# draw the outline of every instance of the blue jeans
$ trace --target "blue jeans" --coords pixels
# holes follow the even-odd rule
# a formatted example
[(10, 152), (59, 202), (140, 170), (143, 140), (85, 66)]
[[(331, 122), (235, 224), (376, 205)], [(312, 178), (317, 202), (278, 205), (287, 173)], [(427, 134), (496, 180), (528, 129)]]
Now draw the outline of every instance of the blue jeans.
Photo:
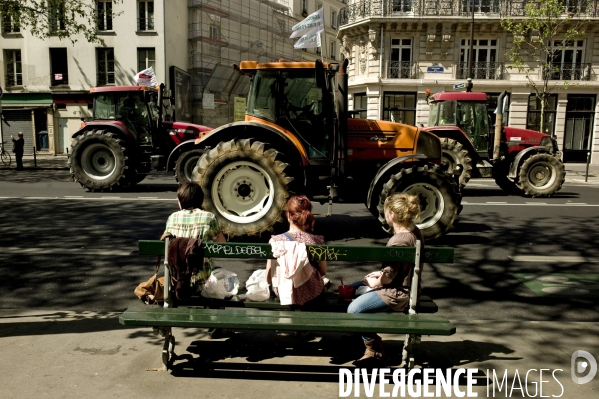
[[(348, 313), (369, 313), (386, 312), (392, 309), (380, 298), (380, 297), (376, 291), (373, 290), (359, 296), (351, 302), (347, 310)], [(365, 342), (377, 338), (377, 333), (363, 333), (362, 338)], [(350, 284), (356, 289), (364, 285), (362, 281), (361, 281)]]

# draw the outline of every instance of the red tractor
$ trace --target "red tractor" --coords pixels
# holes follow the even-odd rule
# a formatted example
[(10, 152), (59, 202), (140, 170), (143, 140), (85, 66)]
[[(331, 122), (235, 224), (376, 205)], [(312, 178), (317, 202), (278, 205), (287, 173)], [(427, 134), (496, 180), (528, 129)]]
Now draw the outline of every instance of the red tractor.
[(133, 86), (98, 87), (90, 89), (94, 99), (93, 121), (87, 123), (72, 136), (73, 140), (69, 162), (72, 179), (91, 191), (111, 189), (116, 185), (133, 185), (139, 183), (153, 169), (174, 170), (179, 183), (190, 182), (193, 169), (202, 154), (195, 146), (195, 140), (203, 137), (211, 128), (204, 126), (172, 121), (163, 103), (164, 95), (164, 84), (157, 87)]
[(428, 131), (435, 133), (441, 140), (443, 155), (443, 165), (451, 172), (461, 164), (460, 187), (464, 187), (470, 178), (483, 177), (493, 177), (500, 188), (510, 192), (535, 197), (549, 197), (561, 189), (565, 179), (565, 172), (556, 140), (549, 135), (536, 131), (526, 129), (503, 126), (503, 101), (506, 91), (499, 96), (495, 130), (491, 132), (487, 107), (487, 94), (479, 92), (440, 92), (428, 97), (430, 108)]

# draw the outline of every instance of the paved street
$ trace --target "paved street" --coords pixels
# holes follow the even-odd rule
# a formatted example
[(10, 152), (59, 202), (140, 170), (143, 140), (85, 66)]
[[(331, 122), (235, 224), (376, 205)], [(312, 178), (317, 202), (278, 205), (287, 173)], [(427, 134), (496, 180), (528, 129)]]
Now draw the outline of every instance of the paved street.
[[(19, 358), (19, 367), (0, 366), (0, 374), (8, 376), (10, 398), (45, 394), (51, 397), (74, 397), (106, 391), (106, 396), (133, 397), (135, 392), (165, 389), (186, 398), (202, 387), (207, 397), (254, 398), (287, 390), (287, 397), (338, 397), (338, 365), (347, 367), (360, 349), (352, 337), (324, 334), (304, 343), (271, 333), (241, 332), (229, 340), (209, 341), (203, 331), (181, 330), (177, 331), (179, 362), (172, 374), (147, 371), (160, 366), (159, 352), (160, 340), (147, 329), (125, 328), (117, 324), (118, 313), (139, 303), (132, 292), (135, 285), (151, 276), (155, 259), (136, 255), (137, 239), (159, 237), (169, 214), (176, 208), (174, 178), (169, 174), (153, 174), (132, 190), (91, 194), (70, 181), (65, 158), (38, 158), (38, 169), (29, 158), (22, 173), (0, 166), (0, 226), (4, 233), (0, 242), (0, 335), (6, 358)], [(426, 265), (424, 276), (425, 293), (436, 300), (441, 314), (456, 323), (458, 334), (447, 338), (423, 337), (421, 358), (428, 367), (478, 367), (482, 384), (487, 369), (508, 369), (511, 376), (515, 369), (563, 368), (559, 381), (565, 385), (566, 397), (589, 397), (598, 390), (597, 379), (585, 386), (574, 385), (569, 377), (571, 353), (584, 348), (598, 357), (599, 281), (598, 219), (599, 215), (599, 168), (592, 168), (587, 184), (581, 165), (569, 172), (565, 186), (555, 197), (535, 199), (507, 196), (488, 179), (471, 181), (464, 193), (464, 210), (454, 231), (430, 245), (450, 245), (456, 248), (454, 265)], [(318, 219), (318, 229), (331, 243), (384, 244), (388, 237), (363, 205), (334, 205), (334, 216)], [(348, 271), (343, 264), (330, 264), (330, 279), (356, 280), (378, 266), (371, 263)], [(220, 265), (236, 271), (243, 283), (252, 271), (263, 266), (262, 262), (230, 262)], [(207, 371), (197, 360), (199, 351), (218, 361), (217, 370)], [(401, 344), (397, 337), (388, 337), (390, 349), (400, 351)], [(38, 356), (53, 366), (45, 370), (39, 364)], [(543, 394), (560, 394), (555, 384)], [(316, 205), (316, 212), (324, 213), (327, 207)], [(485, 389), (479, 389), (480, 397), (486, 397)], [(63, 367), (73, 361), (74, 367)]]

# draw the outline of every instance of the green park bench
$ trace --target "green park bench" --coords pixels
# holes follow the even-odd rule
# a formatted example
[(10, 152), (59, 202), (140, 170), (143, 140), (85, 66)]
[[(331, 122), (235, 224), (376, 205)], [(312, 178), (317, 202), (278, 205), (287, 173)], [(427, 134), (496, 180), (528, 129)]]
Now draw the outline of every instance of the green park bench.
[[(242, 296), (235, 296), (229, 300), (216, 300), (199, 297), (177, 303), (178, 308), (173, 306), (169, 284), (167, 257), (168, 241), (150, 240), (139, 240), (139, 255), (161, 255), (165, 257), (165, 307), (151, 306), (141, 306), (127, 309), (119, 318), (121, 324), (129, 326), (146, 326), (156, 328), (164, 337), (162, 360), (166, 370), (173, 358), (175, 340), (171, 329), (175, 327), (192, 328), (215, 328), (263, 330), (327, 332), (373, 332), (406, 335), (402, 353), (403, 366), (414, 367), (413, 346), (420, 341), (420, 335), (452, 335), (457, 330), (446, 318), (432, 314), (438, 308), (430, 298), (422, 296), (418, 305), (416, 290), (412, 290), (409, 307), (406, 313), (376, 313), (346, 314), (347, 303), (338, 300), (338, 295), (325, 295), (324, 304), (316, 311), (298, 311), (292, 307), (280, 304), (277, 299), (261, 302), (242, 301)], [(317, 260), (354, 262), (361, 261), (402, 261), (419, 263), (421, 257), (425, 263), (453, 263), (454, 249), (449, 247), (427, 247), (421, 253), (419, 240), (416, 247), (321, 245), (306, 245), (309, 256)], [(207, 242), (202, 244), (205, 256), (212, 258), (273, 259), (270, 244), (256, 243), (223, 243)], [(412, 287), (418, 287), (418, 273), (413, 273)]]

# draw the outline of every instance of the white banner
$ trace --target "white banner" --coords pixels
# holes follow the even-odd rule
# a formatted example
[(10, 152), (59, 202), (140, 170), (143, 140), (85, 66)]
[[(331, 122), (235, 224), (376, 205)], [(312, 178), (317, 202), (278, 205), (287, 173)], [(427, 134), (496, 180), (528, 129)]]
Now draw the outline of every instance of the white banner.
[(300, 22), (292, 27), (292, 33), (290, 38), (294, 38), (324, 31), (324, 19), (323, 8), (321, 7), (320, 9), (306, 17), (302, 22)]
[(153, 69), (150, 65), (150, 67), (138, 73), (134, 76), (135, 83), (139, 86), (156, 86), (158, 83)]
[(308, 34), (303, 36), (294, 44), (294, 48), (298, 49), (305, 48), (312, 48), (321, 47), (321, 44), (320, 33), (311, 33), (313, 34)]

